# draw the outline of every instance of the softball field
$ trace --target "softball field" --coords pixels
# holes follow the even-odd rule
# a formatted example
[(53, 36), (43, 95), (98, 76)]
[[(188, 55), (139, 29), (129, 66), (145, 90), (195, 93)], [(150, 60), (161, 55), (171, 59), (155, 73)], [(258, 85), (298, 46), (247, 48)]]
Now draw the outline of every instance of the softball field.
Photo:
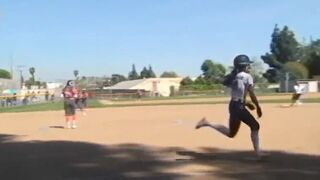
[(124, 179), (247, 179), (320, 179), (320, 103), (309, 103), (301, 106), (289, 108), (281, 108), (280, 104), (262, 104), (263, 116), (259, 121), (261, 126), (260, 135), (261, 148), (270, 155), (261, 161), (254, 160), (250, 136), (250, 130), (245, 124), (241, 125), (240, 130), (235, 138), (228, 139), (212, 129), (206, 128), (195, 130), (194, 126), (204, 116), (210, 121), (224, 124), (228, 124), (228, 113), (226, 104), (209, 105), (174, 105), (127, 107), (119, 107), (96, 109), (89, 109), (86, 117), (79, 113), (78, 129), (64, 129), (64, 120), (63, 111), (19, 113), (0, 113), (0, 179), (20, 179), (69, 180), (78, 179), (83, 180)]

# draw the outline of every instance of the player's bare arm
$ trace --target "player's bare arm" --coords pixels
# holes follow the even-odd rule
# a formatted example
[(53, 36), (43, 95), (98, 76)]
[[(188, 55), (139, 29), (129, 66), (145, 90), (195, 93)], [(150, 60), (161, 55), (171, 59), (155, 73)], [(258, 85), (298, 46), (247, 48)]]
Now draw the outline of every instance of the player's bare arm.
[(257, 114), (259, 118), (262, 116), (262, 111), (257, 98), (254, 92), (254, 90), (253, 86), (250, 85), (248, 88), (248, 90), (247, 90), (251, 99), (251, 100), (254, 104), (256, 106)]

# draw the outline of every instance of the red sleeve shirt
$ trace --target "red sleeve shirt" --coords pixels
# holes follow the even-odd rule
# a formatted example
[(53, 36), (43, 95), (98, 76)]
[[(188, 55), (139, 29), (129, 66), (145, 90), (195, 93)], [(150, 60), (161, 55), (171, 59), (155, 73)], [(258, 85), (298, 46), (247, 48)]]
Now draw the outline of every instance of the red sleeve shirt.
[(63, 94), (64, 98), (70, 98), (68, 99), (75, 98), (79, 95), (78, 94), (76, 88), (72, 87), (67, 87), (63, 89)]

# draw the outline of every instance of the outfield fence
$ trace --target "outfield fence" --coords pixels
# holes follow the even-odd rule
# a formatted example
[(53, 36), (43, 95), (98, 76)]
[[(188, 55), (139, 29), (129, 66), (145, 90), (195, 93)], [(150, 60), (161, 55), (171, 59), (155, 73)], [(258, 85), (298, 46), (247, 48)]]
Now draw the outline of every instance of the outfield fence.
[(54, 95), (56, 94), (40, 93), (32, 93), (28, 94), (15, 94), (1, 95), (0, 98), (0, 107), (8, 107), (24, 105), (39, 103), (49, 101), (53, 102), (62, 100), (61, 99), (61, 97)]

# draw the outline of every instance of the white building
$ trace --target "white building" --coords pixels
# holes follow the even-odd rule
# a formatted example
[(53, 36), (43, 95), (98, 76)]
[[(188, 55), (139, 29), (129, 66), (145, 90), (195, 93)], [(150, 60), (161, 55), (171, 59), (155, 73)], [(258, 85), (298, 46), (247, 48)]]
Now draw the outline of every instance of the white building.
[(45, 83), (47, 84), (47, 89), (55, 89), (59, 88), (63, 86), (63, 84), (58, 82), (49, 82)]
[(309, 92), (319, 92), (319, 88), (318, 85), (319, 87), (319, 82), (316, 80), (299, 80), (298, 83), (304, 85), (306, 88), (306, 90), (304, 91)]
[(173, 87), (175, 92), (179, 89), (182, 78), (149, 78), (147, 79), (142, 79), (126, 81), (121, 82), (113, 86), (109, 87), (105, 87), (102, 89), (117, 90), (138, 90), (138, 89), (147, 91), (151, 93), (152, 95), (169, 96), (171, 91), (170, 89)]
[(296, 82), (299, 84), (304, 86), (305, 88), (305, 92), (308, 93), (319, 92), (319, 82), (318, 80), (308, 79), (301, 79), (296, 81), (290, 80), (292, 81), (286, 81), (284, 80), (280, 82), (280, 92), (294, 92), (294, 86)]

